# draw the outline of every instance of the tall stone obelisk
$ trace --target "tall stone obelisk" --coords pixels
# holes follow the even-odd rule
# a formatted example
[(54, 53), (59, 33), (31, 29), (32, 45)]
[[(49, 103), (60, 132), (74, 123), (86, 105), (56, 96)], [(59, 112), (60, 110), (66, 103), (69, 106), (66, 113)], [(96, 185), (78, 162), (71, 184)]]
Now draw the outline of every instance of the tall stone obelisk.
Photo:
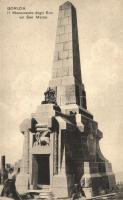
[(59, 9), (58, 22), (57, 26), (56, 39), (55, 47), (54, 60), (52, 70), (52, 79), (49, 84), (52, 87), (57, 88), (57, 101), (58, 105), (62, 107), (66, 105), (71, 104), (78, 105), (83, 108), (86, 109), (86, 96), (83, 83), (82, 84), (81, 71), (80, 57), (79, 50), (78, 33), (77, 22), (76, 11), (74, 7), (70, 2), (66, 2), (66, 3), (60, 6)]

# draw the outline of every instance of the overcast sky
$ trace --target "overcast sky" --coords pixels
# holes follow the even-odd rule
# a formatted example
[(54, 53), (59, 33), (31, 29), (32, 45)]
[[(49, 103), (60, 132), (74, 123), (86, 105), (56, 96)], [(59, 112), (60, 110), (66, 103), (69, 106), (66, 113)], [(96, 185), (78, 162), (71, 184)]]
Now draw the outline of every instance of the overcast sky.
[[(47, 87), (51, 76), (51, 71), (52, 67), (55, 42), (56, 29), (59, 5), (65, 2), (64, 0), (7, 0), (1, 0), (0, 3), (1, 14), (0, 19), (0, 155), (5, 154), (6, 156), (7, 162), (13, 162), (21, 158), (22, 152), (23, 137), (19, 130), (19, 125), (25, 118), (30, 117), (31, 113), (35, 112), (36, 108), (40, 103), (43, 98), (43, 94)], [(87, 95), (88, 110), (94, 115), (94, 119), (99, 123), (99, 129), (104, 132), (104, 137), (100, 143), (103, 154), (112, 162), (114, 172), (123, 171), (123, 165), (123, 114), (123, 0), (71, 0), (77, 10), (78, 23), (79, 39), (81, 61), (82, 75)], [(27, 11), (40, 11), (44, 12), (47, 10), (54, 13), (49, 15), (47, 19), (19, 19), (17, 15), (7, 15), (7, 6), (25, 6)]]

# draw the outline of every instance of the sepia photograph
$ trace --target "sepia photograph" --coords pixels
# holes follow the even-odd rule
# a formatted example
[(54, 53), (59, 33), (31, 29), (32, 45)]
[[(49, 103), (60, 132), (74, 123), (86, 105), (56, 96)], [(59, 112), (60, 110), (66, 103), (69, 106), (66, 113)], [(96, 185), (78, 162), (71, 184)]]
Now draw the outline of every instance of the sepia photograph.
[(123, 19), (123, 0), (41, 0), (0, 0), (0, 200), (34, 200), (38, 199), (47, 200), (104, 200), (123, 200), (123, 137), (122, 133), (123, 123)]

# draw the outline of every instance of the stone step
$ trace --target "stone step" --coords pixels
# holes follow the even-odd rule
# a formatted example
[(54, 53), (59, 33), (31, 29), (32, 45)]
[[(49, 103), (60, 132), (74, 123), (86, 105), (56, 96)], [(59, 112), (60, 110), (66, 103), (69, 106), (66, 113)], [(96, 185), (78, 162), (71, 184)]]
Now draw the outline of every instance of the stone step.
[(54, 195), (50, 189), (51, 188), (46, 188), (48, 187), (44, 188), (40, 190), (28, 190), (28, 192), (33, 193), (38, 193), (38, 197), (37, 195), (36, 199), (46, 199), (51, 200), (49, 199), (53, 200), (51, 199), (57, 199)]

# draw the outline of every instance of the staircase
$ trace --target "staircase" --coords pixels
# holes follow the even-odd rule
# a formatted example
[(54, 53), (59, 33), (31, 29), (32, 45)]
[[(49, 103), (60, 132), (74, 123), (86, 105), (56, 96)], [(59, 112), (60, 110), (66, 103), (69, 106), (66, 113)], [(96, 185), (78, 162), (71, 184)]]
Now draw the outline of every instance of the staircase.
[(112, 200), (110, 199), (114, 200), (113, 199), (115, 200), (116, 198), (116, 193), (109, 193), (111, 194), (106, 194), (99, 196), (92, 197), (91, 199), (87, 199), (90, 200)]
[(42, 187), (40, 188), (42, 189), (34, 190), (28, 190), (28, 192), (33, 194), (37, 193), (36, 198), (36, 199), (41, 200), (39, 199), (43, 200), (46, 199), (44, 200), (48, 199), (46, 200), (55, 200), (58, 198), (54, 196), (51, 190), (48, 186), (44, 186)]
[(36, 199), (46, 199), (50, 200), (55, 199), (53, 200), (57, 199), (53, 194), (51, 190), (49, 189), (42, 189), (39, 194), (39, 197)]

